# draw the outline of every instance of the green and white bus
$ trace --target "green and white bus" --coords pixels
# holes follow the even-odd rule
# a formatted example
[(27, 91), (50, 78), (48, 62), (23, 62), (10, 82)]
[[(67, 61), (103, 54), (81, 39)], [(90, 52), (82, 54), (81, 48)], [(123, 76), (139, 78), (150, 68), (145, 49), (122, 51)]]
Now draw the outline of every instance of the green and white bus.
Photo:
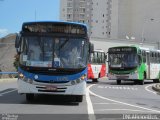
[(117, 82), (117, 84), (121, 84), (121, 80), (128, 80), (135, 81), (135, 83), (138, 83), (142, 85), (144, 84), (144, 80), (153, 80), (154, 83), (158, 83), (160, 80), (160, 50), (153, 50), (148, 48), (144, 48), (135, 46), (118, 46), (116, 47), (112, 47), (108, 49), (108, 58), (109, 76), (109, 80), (116, 80)]

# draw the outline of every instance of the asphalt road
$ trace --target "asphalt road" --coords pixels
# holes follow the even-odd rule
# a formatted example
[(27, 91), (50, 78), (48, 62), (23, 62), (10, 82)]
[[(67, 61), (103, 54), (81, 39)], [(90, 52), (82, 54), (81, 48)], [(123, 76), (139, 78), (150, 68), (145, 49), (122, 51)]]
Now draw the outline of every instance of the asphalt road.
[(145, 85), (136, 85), (132, 82), (124, 82), (120, 85), (116, 85), (116, 81), (110, 81), (106, 79), (102, 79), (97, 83), (87, 83), (87, 90), (86, 94), (82, 103), (76, 103), (72, 102), (69, 98), (63, 96), (63, 97), (46, 96), (42, 95), (36, 97), (36, 101), (32, 103), (28, 103), (25, 99), (25, 95), (19, 95), (17, 92), (17, 86), (16, 81), (8, 82), (0, 82), (0, 120), (5, 120), (5, 118), (13, 119), (18, 120), (26, 120), (30, 119), (39, 120), (68, 120), (105, 120), (106, 118), (119, 120), (120, 119), (126, 119), (132, 117), (147, 117), (153, 119), (160, 119), (160, 95), (153, 91), (151, 87), (153, 85), (152, 81), (146, 82), (145, 81)]

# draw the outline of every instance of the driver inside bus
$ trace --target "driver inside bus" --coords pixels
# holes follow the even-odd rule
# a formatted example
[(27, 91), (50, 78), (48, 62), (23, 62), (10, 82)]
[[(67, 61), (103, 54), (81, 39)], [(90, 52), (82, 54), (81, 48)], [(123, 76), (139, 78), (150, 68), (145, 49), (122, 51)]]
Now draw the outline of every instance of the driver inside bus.
[(41, 53), (41, 49), (38, 43), (38, 41), (34, 41), (36, 42), (33, 42), (33, 44), (30, 44), (29, 48), (30, 60), (39, 61), (40, 61), (40, 57), (42, 52)]
[(65, 67), (74, 67), (78, 66), (78, 64), (80, 60), (80, 51), (79, 51), (77, 46), (74, 46), (74, 48), (72, 44), (69, 48), (69, 45), (67, 49), (69, 50), (65, 50), (62, 58), (63, 66), (63, 67), (67, 66)]

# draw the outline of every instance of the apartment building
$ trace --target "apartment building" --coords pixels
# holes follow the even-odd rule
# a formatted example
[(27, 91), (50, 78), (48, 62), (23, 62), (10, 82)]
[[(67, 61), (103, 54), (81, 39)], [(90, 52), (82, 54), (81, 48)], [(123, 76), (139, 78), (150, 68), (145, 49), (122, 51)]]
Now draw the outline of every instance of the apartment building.
[(106, 38), (110, 38), (111, 32), (111, 4), (112, 0), (61, 0), (60, 15), (60, 20), (70, 21), (79, 22), (87, 24), (89, 29), (89, 33), (90, 37)]
[(89, 29), (89, 34), (92, 39), (93, 40), (100, 41), (98, 40), (106, 41), (110, 41), (114, 42), (116, 39), (115, 46), (118, 40), (120, 44), (122, 40), (123, 40), (129, 43), (130, 43), (130, 40), (136, 44), (140, 44), (144, 45), (145, 44), (149, 45), (154, 46), (157, 48), (160, 48), (160, 33), (159, 35), (160, 27), (160, 11), (160, 0), (61, 0), (60, 18), (61, 20), (70, 21), (80, 22), (85, 23), (88, 25)]

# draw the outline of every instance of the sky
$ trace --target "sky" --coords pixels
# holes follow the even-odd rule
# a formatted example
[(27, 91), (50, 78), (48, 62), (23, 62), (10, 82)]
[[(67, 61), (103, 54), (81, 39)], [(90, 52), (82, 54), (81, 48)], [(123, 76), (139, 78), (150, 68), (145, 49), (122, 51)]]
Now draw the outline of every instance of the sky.
[(21, 30), (21, 26), (23, 22), (35, 21), (55, 21), (59, 20), (60, 8), (60, 0), (0, 0), (0, 38), (3, 37), (8, 34), (12, 33), (16, 33), (20, 31)]

